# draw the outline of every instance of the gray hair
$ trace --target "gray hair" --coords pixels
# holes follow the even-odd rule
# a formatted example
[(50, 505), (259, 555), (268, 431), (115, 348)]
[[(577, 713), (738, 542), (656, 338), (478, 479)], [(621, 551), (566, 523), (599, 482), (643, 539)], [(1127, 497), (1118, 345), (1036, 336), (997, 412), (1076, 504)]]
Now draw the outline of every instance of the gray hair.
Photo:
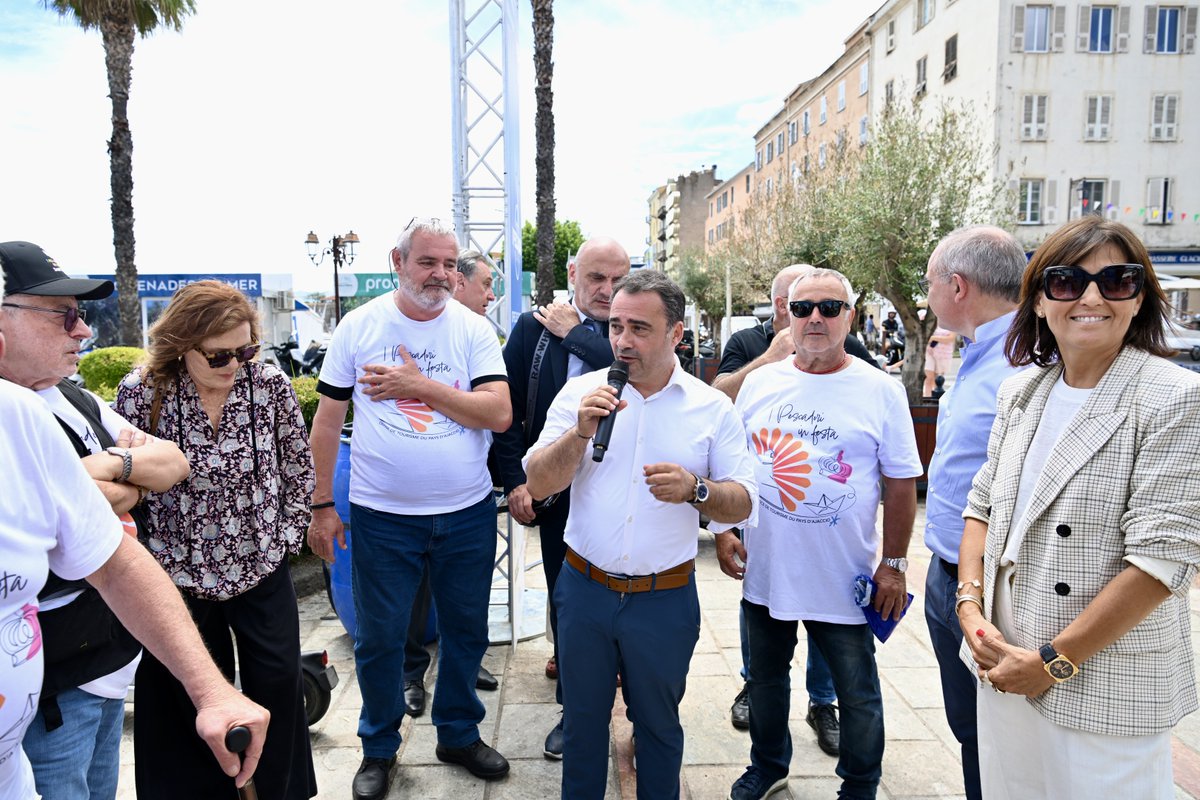
[(1019, 243), (1010, 233), (993, 226), (976, 225), (956, 229), (943, 238), (931, 256), (931, 274), (944, 278), (957, 272), (981, 290), (985, 294), (1015, 303), (1019, 301), (1021, 284), (1027, 265), (1025, 254)]
[(789, 289), (796, 279), (802, 275), (807, 274), (817, 268), (808, 264), (792, 264), (780, 270), (776, 275), (772, 283), (771, 298), (773, 302), (777, 296), (788, 300)]
[[(465, 249), (460, 252), (457, 262), (457, 271), (467, 279), (473, 278), (479, 262), (484, 260), (486, 263), (486, 258), (478, 251), (471, 249)], [(490, 263), (488, 266), (490, 270)]]
[(795, 279), (789, 288), (787, 296), (789, 300), (799, 284), (804, 281), (824, 277), (833, 277), (840, 281), (844, 288), (848, 302), (852, 307), (856, 303), (857, 297), (848, 278), (839, 271), (826, 268), (813, 268)]
[(456, 232), (452, 225), (436, 218), (427, 218), (415, 217), (402, 232), (398, 237), (394, 248), (399, 251), (402, 260), (406, 260), (411, 252), (411, 241), (414, 234), (420, 232), (439, 237), (451, 237), (457, 239)]
[(659, 295), (664, 306), (668, 327), (683, 321), (686, 302), (682, 289), (664, 273), (653, 269), (639, 269), (628, 274), (615, 284), (614, 297), (619, 293), (636, 294), (642, 292), (653, 292)]

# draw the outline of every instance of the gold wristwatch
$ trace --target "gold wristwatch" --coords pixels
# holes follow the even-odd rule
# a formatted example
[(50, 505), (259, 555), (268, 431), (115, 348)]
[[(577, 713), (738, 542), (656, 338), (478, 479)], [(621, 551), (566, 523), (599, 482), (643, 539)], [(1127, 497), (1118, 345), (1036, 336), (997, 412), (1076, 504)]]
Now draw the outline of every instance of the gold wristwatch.
[(1062, 683), (1079, 674), (1079, 669), (1070, 659), (1058, 653), (1051, 643), (1047, 643), (1040, 648), (1039, 652), (1043, 660), (1045, 671), (1054, 679), (1055, 683)]

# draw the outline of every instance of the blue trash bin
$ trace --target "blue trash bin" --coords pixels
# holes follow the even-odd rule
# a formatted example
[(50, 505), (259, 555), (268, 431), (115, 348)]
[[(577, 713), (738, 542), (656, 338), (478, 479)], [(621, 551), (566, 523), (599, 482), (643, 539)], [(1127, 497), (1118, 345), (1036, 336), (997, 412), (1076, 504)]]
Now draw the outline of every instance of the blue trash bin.
[[(344, 525), (346, 550), (339, 550), (335, 544), (335, 560), (330, 569), (330, 601), (344, 628), (353, 640), (356, 633), (356, 620), (352, 584), (352, 534), (350, 520), (349, 490), (351, 469), (350, 457), (351, 451), (351, 425), (345, 425), (341, 439), (334, 473), (333, 488), (335, 508)], [(427, 644), (436, 638), (436, 609), (431, 605), (424, 640)]]

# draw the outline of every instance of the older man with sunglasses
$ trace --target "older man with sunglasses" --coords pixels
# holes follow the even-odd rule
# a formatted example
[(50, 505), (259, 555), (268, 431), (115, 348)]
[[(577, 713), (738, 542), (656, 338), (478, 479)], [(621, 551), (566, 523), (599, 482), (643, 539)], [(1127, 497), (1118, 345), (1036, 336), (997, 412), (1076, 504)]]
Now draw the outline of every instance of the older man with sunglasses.
[[(5, 289), (1, 314), (8, 346), (0, 352), (0, 378), (36, 392), (53, 412), (90, 476), (130, 531), (135, 524), (133, 516), (146, 490), (165, 491), (189, 474), (188, 462), (173, 443), (150, 439), (92, 394), (65, 380), (76, 372), (81, 343), (93, 335), (78, 305), (80, 300), (104, 298), (113, 292), (112, 282), (69, 278), (38, 245), (17, 241), (0, 244)], [(43, 686), (37, 712), (26, 733), (23, 745), (32, 765), (38, 793), (48, 797), (115, 797), (125, 699), (142, 647), (124, 629), (96, 591), (83, 581), (67, 581), (52, 573), (39, 597), (39, 619), (46, 659)], [(88, 634), (112, 629), (112, 637), (98, 639)]]
[[(845, 352), (844, 342), (853, 322), (853, 292), (846, 278), (834, 270), (815, 269), (794, 280), (788, 295), (795, 356), (757, 369), (744, 380), (735, 405), (746, 429), (760, 495), (758, 522), (745, 528), (743, 544), (731, 533), (718, 533), (717, 550), (724, 572), (736, 571), (735, 554), (745, 563), (742, 604), (748, 628), (751, 765), (732, 787), (731, 800), (758, 800), (786, 787), (792, 751), (789, 728), (790, 672), (799, 622), (829, 664), (841, 709), (841, 745), (836, 772), (842, 780), (839, 798), (875, 798), (880, 777), (884, 744), (883, 709), (871, 630), (853, 596), (856, 576), (874, 576), (874, 607), (881, 617), (899, 620), (906, 602), (906, 555), (916, 508), (915, 479), (922, 471), (905, 395), (899, 384)], [(876, 558), (880, 543), (875, 524), (883, 478), (883, 559)]]

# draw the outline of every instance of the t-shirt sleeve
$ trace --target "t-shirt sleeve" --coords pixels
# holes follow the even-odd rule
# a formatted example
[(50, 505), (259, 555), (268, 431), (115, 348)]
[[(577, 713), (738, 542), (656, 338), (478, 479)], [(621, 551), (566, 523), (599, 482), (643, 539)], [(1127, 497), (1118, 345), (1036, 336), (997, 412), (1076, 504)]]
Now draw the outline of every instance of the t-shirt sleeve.
[(472, 390), (481, 384), (498, 381), (507, 381), (507, 371), (499, 341), (489, 324), (478, 318), (471, 327), (472, 343), (469, 359), (469, 372)]
[(924, 472), (919, 456), (911, 414), (903, 387), (900, 383), (888, 379), (884, 385), (887, 393), (883, 427), (883, 434), (879, 454), (880, 469), (883, 476), (898, 479), (918, 477)]
[(731, 336), (723, 351), (721, 360), (718, 367), (717, 375), (729, 374), (741, 369), (750, 360), (744, 344), (747, 338), (739, 333)]
[[(353, 390), (356, 378), (354, 360), (354, 343), (357, 335), (356, 326), (357, 320), (348, 316), (334, 330), (319, 376), (318, 392), (322, 387)], [(371, 309), (365, 308), (358, 313), (363, 314), (370, 313)], [(348, 399), (348, 396), (335, 398), (337, 399)]]
[(84, 468), (79, 458), (47, 408), (29, 421), (36, 431), (33, 440), (38, 451), (28, 454), (45, 494), (42, 499), (44, 512), (55, 520), (57, 545), (48, 553), (49, 565), (54, 572), (69, 580), (82, 578), (98, 570), (115, 552), (123, 534), (122, 526), (111, 507)]

